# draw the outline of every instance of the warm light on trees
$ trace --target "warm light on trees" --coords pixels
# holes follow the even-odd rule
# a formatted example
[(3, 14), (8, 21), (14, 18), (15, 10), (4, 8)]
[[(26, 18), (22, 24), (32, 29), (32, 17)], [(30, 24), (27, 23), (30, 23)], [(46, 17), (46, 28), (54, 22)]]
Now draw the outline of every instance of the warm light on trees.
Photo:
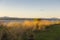
[(60, 21), (55, 21), (54, 23), (56, 24), (60, 24)]
[(33, 23), (31, 21), (27, 20), (25, 20), (22, 24), (23, 28), (32, 28), (33, 27)]
[(9, 22), (7, 25), (7, 27), (20, 27), (21, 25), (21, 23), (19, 22)]
[(53, 22), (45, 20), (41, 20), (38, 25), (39, 25), (39, 29), (42, 29), (46, 27), (44, 26), (49, 26), (53, 24), (51, 23)]
[(31, 29), (29, 28), (36, 29), (43, 29), (47, 26), (49, 26), (55, 24), (60, 24), (60, 21), (56, 21), (54, 22), (46, 20), (42, 20), (38, 19), (40, 20), (37, 19), (36, 20), (30, 21), (31, 20), (26, 20), (23, 22), (22, 23), (18, 22), (9, 22), (7, 23), (1, 22), (0, 25), (2, 24), (3, 26), (12, 27), (22, 27), (24, 29)]

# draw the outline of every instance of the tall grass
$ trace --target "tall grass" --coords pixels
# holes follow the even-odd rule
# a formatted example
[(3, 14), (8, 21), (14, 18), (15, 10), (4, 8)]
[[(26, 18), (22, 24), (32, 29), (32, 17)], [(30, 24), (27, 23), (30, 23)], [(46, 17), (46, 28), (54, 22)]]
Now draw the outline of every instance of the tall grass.
[[(32, 37), (34, 40), (48, 40), (48, 37), (50, 39), (51, 38), (51, 40), (54, 38), (55, 35), (57, 37), (57, 34), (59, 34), (59, 30), (57, 30), (57, 29), (60, 29), (60, 25), (58, 21), (57, 23), (55, 22), (55, 23), (52, 23), (52, 22), (46, 21), (44, 20), (44, 21), (33, 21), (32, 23), (31, 21), (25, 21), (26, 22), (20, 23), (20, 22), (10, 22), (9, 23), (5, 25), (3, 24), (3, 25), (0, 25), (0, 40), (29, 40), (30, 37), (30, 35), (33, 35), (33, 37)], [(59, 25), (55, 25), (55, 24), (59, 24)], [(51, 38), (53, 36), (53, 38)], [(54, 29), (54, 28), (56, 28)], [(58, 33), (56, 34), (56, 33)], [(55, 29), (56, 29), (56, 30)], [(56, 30), (57, 30), (57, 31)], [(53, 31), (53, 32), (52, 32)], [(55, 31), (56, 31), (56, 32)], [(51, 32), (52, 32), (52, 33)], [(51, 34), (52, 34), (52, 35)], [(50, 35), (51, 35), (51, 36)]]

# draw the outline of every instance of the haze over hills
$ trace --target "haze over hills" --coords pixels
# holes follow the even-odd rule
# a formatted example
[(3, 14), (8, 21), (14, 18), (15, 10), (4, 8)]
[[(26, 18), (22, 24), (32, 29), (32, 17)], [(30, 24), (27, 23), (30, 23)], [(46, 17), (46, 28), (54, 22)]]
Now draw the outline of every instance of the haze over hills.
[(0, 20), (32, 20), (36, 19), (47, 20), (60, 20), (60, 18), (24, 18), (12, 17), (0, 17)]

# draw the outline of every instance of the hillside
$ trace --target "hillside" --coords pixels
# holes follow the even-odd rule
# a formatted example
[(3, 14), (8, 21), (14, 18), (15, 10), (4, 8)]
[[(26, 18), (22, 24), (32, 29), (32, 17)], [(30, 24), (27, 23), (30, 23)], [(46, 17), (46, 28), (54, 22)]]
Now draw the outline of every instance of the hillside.
[(60, 21), (60, 18), (23, 18), (11, 17), (0, 17), (0, 20), (30, 20), (39, 19), (44, 20), (55, 21), (57, 20)]
[(60, 25), (52, 25), (50, 26), (49, 27), (47, 31), (47, 29), (44, 31), (39, 32), (35, 33), (35, 39), (38, 40), (60, 40)]
[(24, 30), (24, 31), (20, 29), (22, 28), (18, 28), (17, 26), (17, 28), (13, 27), (14, 28), (9, 28), (1, 27), (0, 25), (0, 39), (5, 40), (5, 39), (8, 40), (28, 40), (30, 35), (32, 34), (34, 36), (30, 38), (33, 38), (35, 40), (60, 40), (60, 25), (54, 24), (56, 25), (52, 25), (48, 26), (49, 28), (44, 29), (46, 30), (39, 30), (41, 31), (35, 30), (34, 31), (27, 29), (29, 30)]

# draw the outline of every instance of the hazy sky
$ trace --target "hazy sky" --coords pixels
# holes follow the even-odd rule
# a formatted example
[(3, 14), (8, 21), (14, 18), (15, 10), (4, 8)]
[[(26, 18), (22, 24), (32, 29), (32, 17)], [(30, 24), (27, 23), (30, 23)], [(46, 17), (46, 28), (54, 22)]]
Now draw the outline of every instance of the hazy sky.
[(17, 17), (21, 17), (19, 18), (23, 17), (24, 18), (27, 17), (29, 18), (34, 17), (32, 18), (36, 17), (35, 18), (48, 17), (56, 17), (60, 18), (60, 0), (0, 0), (0, 17), (3, 16)]

